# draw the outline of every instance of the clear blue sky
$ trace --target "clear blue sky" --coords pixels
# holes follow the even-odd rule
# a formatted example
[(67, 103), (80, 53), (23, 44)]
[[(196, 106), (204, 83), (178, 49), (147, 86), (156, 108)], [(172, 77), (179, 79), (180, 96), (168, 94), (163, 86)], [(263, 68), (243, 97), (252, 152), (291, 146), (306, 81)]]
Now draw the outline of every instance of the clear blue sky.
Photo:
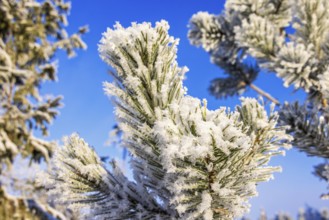
[[(210, 96), (207, 90), (210, 80), (221, 75), (222, 71), (210, 63), (208, 54), (201, 49), (190, 45), (187, 39), (187, 25), (191, 16), (198, 11), (206, 11), (217, 14), (221, 12), (224, 2), (220, 0), (169, 0), (165, 1), (155, 0), (98, 0), (94, 1), (80, 0), (72, 0), (72, 9), (69, 18), (69, 32), (73, 33), (80, 26), (88, 24), (91, 31), (83, 37), (89, 48), (85, 51), (78, 51), (78, 56), (68, 61), (62, 52), (57, 56), (59, 60), (59, 81), (55, 83), (48, 83), (43, 86), (43, 93), (47, 93), (64, 96), (64, 107), (60, 109), (61, 113), (51, 126), (49, 139), (55, 139), (59, 140), (65, 135), (77, 132), (103, 156), (118, 156), (113, 148), (105, 146), (109, 131), (115, 123), (112, 106), (109, 100), (104, 94), (102, 88), (102, 82), (112, 80), (107, 73), (109, 67), (99, 59), (97, 45), (103, 32), (117, 21), (126, 26), (135, 21), (140, 22), (147, 21), (153, 23), (162, 19), (167, 20), (171, 27), (170, 34), (180, 39), (178, 58), (179, 66), (187, 66), (190, 70), (187, 74), (187, 78), (184, 84), (188, 87), (188, 93), (193, 96), (208, 99), (209, 108), (215, 109), (220, 106), (228, 106), (233, 107), (240, 102), (237, 97), (224, 100), (217, 100)], [(271, 217), (279, 211), (288, 212), (294, 216), (300, 207), (307, 205), (319, 208), (328, 206), (328, 202), (319, 200), (319, 195), (326, 191), (326, 184), (312, 175), (314, 165), (321, 163), (320, 159), (306, 157), (304, 153), (300, 153), (295, 150), (290, 150), (285, 157), (275, 158), (270, 165), (282, 165), (284, 172), (275, 174), (275, 179), (267, 183), (262, 183), (259, 187), (259, 196), (251, 200), (252, 206), (250, 217), (255, 220), (263, 207)], [(282, 82), (273, 75), (262, 73), (255, 84), (269, 92), (281, 101), (303, 100), (305, 95), (301, 92), (293, 93), (293, 90), (282, 87)], [(252, 91), (248, 91), (244, 96), (258, 96)]]

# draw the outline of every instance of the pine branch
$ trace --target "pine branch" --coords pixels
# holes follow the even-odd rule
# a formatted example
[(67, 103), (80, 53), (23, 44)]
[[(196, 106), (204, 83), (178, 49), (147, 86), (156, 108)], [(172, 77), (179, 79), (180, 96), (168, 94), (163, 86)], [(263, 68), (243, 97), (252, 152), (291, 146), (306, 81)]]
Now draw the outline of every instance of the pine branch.
[[(329, 165), (327, 160), (326, 162), (318, 165), (314, 167), (314, 171), (313, 174), (318, 177), (322, 180), (327, 181), (325, 182), (329, 183)], [(325, 193), (321, 195), (321, 198), (324, 199), (328, 200), (329, 198), (329, 193)]]
[(214, 63), (220, 67), (225, 71), (224, 73), (230, 75), (225, 78), (217, 78), (211, 81), (211, 84), (209, 88), (210, 93), (217, 98), (221, 98), (235, 95), (239, 94), (240, 96), (247, 88), (256, 78), (259, 72), (258, 66), (250, 65), (246, 64), (242, 62), (237, 59), (233, 62), (227, 62), (226, 58), (221, 59), (221, 55), (214, 55), (212, 58)]
[(207, 108), (207, 102), (186, 95), (182, 81), (187, 68), (179, 68), (176, 59), (177, 45), (178, 41), (168, 35), (169, 26), (164, 20), (152, 27), (150, 23), (134, 24), (130, 27), (125, 28), (116, 23), (115, 30), (109, 29), (104, 33), (99, 49), (102, 59), (116, 70), (113, 74), (115, 78), (114, 83), (104, 83), (106, 93), (110, 95), (116, 107), (116, 114), (119, 127), (122, 131), (122, 142), (132, 155), (131, 162), (134, 180), (130, 181), (114, 166), (111, 172), (106, 171), (96, 154), (83, 140), (74, 135), (65, 144), (64, 148), (59, 150), (54, 160), (55, 168), (50, 172), (51, 184), (55, 192), (64, 194), (69, 204), (84, 203), (80, 210), (92, 210), (92, 214), (113, 219), (137, 219), (141, 218), (180, 219), (231, 219), (241, 216), (249, 210), (249, 198), (257, 195), (256, 186), (259, 182), (267, 181), (272, 178), (272, 174), (281, 168), (266, 166), (272, 156), (283, 154), (279, 146), (289, 147), (286, 143), (291, 137), (285, 134), (285, 127), (276, 127), (278, 115), (272, 111), (269, 116), (262, 105), (253, 99), (243, 99), (242, 104), (233, 111), (222, 108), (212, 111)]
[(312, 45), (312, 49), (317, 57), (321, 59), (323, 55), (322, 46), (325, 43), (328, 32), (326, 28), (329, 24), (329, 16), (327, 12), (329, 5), (327, 1), (323, 0), (316, 1), (298, 0), (295, 4), (294, 10), (296, 15), (294, 21), (293, 26), (296, 30), (296, 38), (300, 41), (305, 45)]
[[(87, 145), (82, 138), (80, 138), (75, 134), (65, 140), (65, 144), (63, 148), (57, 151), (48, 177), (41, 176), (38, 180), (50, 190), (50, 194), (61, 198), (62, 202), (74, 210), (80, 210), (86, 204), (91, 204), (91, 207), (83, 212), (87, 212), (86, 216), (99, 218), (122, 219), (145, 219), (152, 218), (156, 216), (162, 216), (165, 220), (167, 214), (156, 202), (153, 198), (147, 195), (148, 191), (125, 178), (115, 163), (112, 163), (112, 173), (106, 170), (105, 166), (92, 148)], [(42, 182), (47, 178), (46, 182)]]
[(316, 156), (324, 158), (329, 158), (328, 141), (329, 141), (328, 128), (328, 122), (325, 121), (325, 116), (329, 114), (325, 111), (319, 112), (317, 107), (312, 106), (300, 105), (296, 102), (291, 104), (287, 103), (284, 105), (280, 111), (280, 124), (287, 125), (289, 126), (288, 132), (294, 137), (293, 144), (295, 147), (311, 156)]
[[(153, 137), (152, 130), (155, 125), (155, 122), (161, 118), (164, 110), (171, 104), (180, 100), (184, 92), (181, 81), (186, 70), (177, 66), (176, 59), (176, 46), (178, 41), (166, 34), (169, 27), (165, 22), (157, 23), (155, 29), (151, 29), (150, 24), (134, 24), (119, 36), (119, 30), (124, 30), (120, 25), (116, 25), (118, 30), (109, 30), (104, 36), (100, 50), (102, 58), (116, 68), (115, 78), (117, 79), (117, 86), (112, 84), (104, 83), (107, 94), (114, 96), (114, 101), (117, 106), (116, 113), (119, 120), (119, 126), (123, 133), (124, 144), (133, 155), (140, 158), (136, 159), (132, 158), (133, 169), (136, 169), (135, 178), (141, 180), (140, 184), (150, 190), (160, 198), (164, 198), (165, 204), (168, 203), (168, 189), (163, 186), (163, 184), (157, 184), (165, 179), (165, 171), (159, 157), (160, 151), (155, 137)], [(133, 35), (133, 40), (127, 45), (125, 35)], [(138, 29), (138, 34), (134, 31)], [(117, 59), (118, 55), (121, 59)]]

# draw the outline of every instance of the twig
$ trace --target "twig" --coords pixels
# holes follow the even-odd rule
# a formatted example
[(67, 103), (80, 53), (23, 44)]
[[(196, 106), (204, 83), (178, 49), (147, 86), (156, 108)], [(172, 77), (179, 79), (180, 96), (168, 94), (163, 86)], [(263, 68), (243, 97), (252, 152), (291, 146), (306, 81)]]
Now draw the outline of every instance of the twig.
[(264, 97), (271, 101), (277, 105), (280, 105), (280, 102), (276, 99), (273, 97), (268, 93), (264, 91), (255, 85), (251, 83), (250, 85), (249, 83), (250, 88), (251, 88), (259, 94)]

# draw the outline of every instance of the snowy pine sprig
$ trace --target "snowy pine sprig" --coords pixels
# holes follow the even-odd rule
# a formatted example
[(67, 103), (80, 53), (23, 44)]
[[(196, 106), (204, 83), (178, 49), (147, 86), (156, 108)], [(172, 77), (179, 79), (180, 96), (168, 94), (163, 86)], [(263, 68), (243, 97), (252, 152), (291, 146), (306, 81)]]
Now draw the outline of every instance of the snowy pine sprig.
[(182, 83), (186, 69), (178, 66), (176, 58), (178, 40), (168, 35), (169, 24), (162, 20), (153, 27), (150, 23), (133, 24), (126, 29), (117, 23), (113, 29), (109, 29), (103, 35), (99, 48), (102, 59), (114, 68), (114, 83), (104, 83), (106, 93), (110, 95), (115, 105), (118, 124), (123, 133), (122, 143), (131, 153), (132, 180), (127, 180), (115, 165), (108, 171), (94, 152), (82, 139), (75, 135), (71, 136), (65, 143), (63, 148), (58, 150), (54, 159), (54, 168), (48, 175), (55, 193), (65, 193), (66, 202), (75, 204), (82, 213), (95, 215), (101, 218), (122, 219), (231, 219), (241, 216), (249, 210), (248, 200), (257, 194), (256, 185), (260, 182), (267, 181), (272, 178), (272, 174), (281, 168), (266, 166), (271, 157), (283, 153), (279, 146), (290, 146), (285, 143), (292, 138), (284, 132), (286, 128), (277, 126), (278, 114), (272, 111), (269, 115), (262, 104), (253, 99), (242, 99), (242, 105), (231, 111), (225, 108), (210, 111), (207, 107), (207, 102), (187, 95)]
[[(328, 125), (328, 108), (319, 109), (317, 106), (307, 105), (301, 105), (296, 102), (294, 103), (285, 103), (285, 104), (280, 111), (280, 118), (279, 123), (283, 125), (288, 125), (287, 133), (290, 133), (294, 138), (292, 144), (297, 147), (299, 151), (305, 152), (309, 156), (317, 156), (326, 160), (329, 158), (328, 141), (329, 143)], [(329, 167), (327, 161), (326, 163), (317, 165), (315, 168), (314, 174), (328, 183), (329, 171), (328, 173)], [(329, 199), (328, 193), (326, 193), (321, 196), (322, 199)]]
[[(314, 167), (314, 171), (313, 174), (320, 178), (322, 180), (326, 181), (328, 185), (327, 188), (328, 191), (329, 189), (329, 164), (327, 160), (326, 159), (325, 163), (320, 164)], [(322, 199), (328, 200), (329, 198), (329, 192), (325, 193), (324, 192), (321, 196)]]
[[(236, 19), (222, 15), (215, 15), (204, 12), (200, 12), (192, 16), (189, 26), (190, 26), (190, 30), (188, 34), (191, 44), (196, 46), (200, 46), (208, 52), (211, 56), (211, 61), (223, 69), (228, 76), (223, 78), (217, 78), (212, 81), (208, 91), (217, 98), (219, 98), (231, 96), (243, 93), (249, 84), (253, 82), (258, 74), (258, 65), (247, 65), (243, 60), (245, 52), (244, 48), (239, 47), (235, 39), (234, 27), (231, 23), (231, 19)], [(237, 21), (241, 22), (238, 18)]]
[[(195, 219), (203, 215), (204, 219), (229, 219), (240, 216), (249, 210), (248, 199), (257, 194), (255, 183), (269, 180), (272, 176), (272, 172), (277, 171), (279, 167), (265, 167), (271, 156), (282, 153), (278, 149), (278, 145), (282, 145), (282, 139), (290, 139), (281, 128), (274, 132), (277, 116), (275, 114), (268, 117), (264, 109), (255, 99), (242, 99), (242, 106), (231, 112), (224, 108), (213, 111), (208, 110), (205, 102), (202, 106), (198, 99), (186, 97), (179, 106), (173, 106), (177, 113), (172, 115), (173, 119), (162, 122), (158, 132), (165, 143), (162, 148), (165, 160), (170, 162), (167, 166), (167, 170), (172, 176), (174, 195), (173, 200), (179, 213), (185, 214), (184, 218)], [(196, 211), (195, 201), (201, 201)], [(174, 124), (181, 124), (183, 128), (179, 128)], [(196, 189), (200, 193), (195, 193)]]
[[(147, 188), (151, 188), (159, 198), (168, 197), (168, 190), (161, 183), (165, 175), (165, 171), (159, 159), (160, 150), (156, 140), (152, 134), (156, 121), (162, 118), (165, 110), (173, 103), (182, 98), (185, 91), (182, 85), (182, 80), (187, 69), (178, 67), (176, 60), (176, 56), (178, 40), (170, 37), (167, 32), (170, 25), (163, 21), (156, 24), (156, 28), (152, 28), (150, 23), (134, 24), (126, 29), (117, 23), (116, 30), (108, 29), (101, 41), (99, 49), (102, 58), (117, 70), (113, 73), (116, 83), (104, 83), (106, 93), (112, 96), (113, 100), (117, 107), (116, 112), (120, 128), (123, 132), (123, 143), (134, 156), (139, 157), (132, 161), (133, 169), (135, 169), (135, 178), (140, 179), (140, 184)], [(170, 204), (164, 204), (166, 207)]]
[(294, 103), (285, 103), (285, 104), (280, 111), (280, 123), (289, 126), (287, 132), (291, 134), (294, 138), (293, 145), (298, 147), (298, 149), (305, 152), (311, 156), (316, 156), (324, 158), (329, 158), (329, 154), (328, 143), (329, 139), (328, 128), (328, 118), (325, 116), (328, 115), (328, 110), (319, 111), (317, 107), (311, 106), (301, 105), (296, 102)]
[(59, 198), (61, 203), (66, 205), (73, 210), (79, 210), (81, 215), (80, 218), (108, 219), (148, 219), (157, 216), (167, 216), (161, 208), (151, 196), (147, 196), (145, 191), (134, 183), (128, 180), (123, 174), (119, 167), (113, 161), (111, 173), (107, 170), (105, 165), (101, 160), (93, 149), (81, 138), (76, 134), (65, 138), (63, 148), (55, 153), (48, 174), (41, 174), (38, 181), (49, 190), (49, 194)]

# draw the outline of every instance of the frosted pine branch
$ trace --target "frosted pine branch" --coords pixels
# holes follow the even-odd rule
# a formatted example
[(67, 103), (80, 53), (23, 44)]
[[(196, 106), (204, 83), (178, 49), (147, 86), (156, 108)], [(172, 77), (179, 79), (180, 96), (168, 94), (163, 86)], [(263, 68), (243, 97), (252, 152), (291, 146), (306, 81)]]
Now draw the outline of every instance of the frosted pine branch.
[[(148, 196), (146, 191), (124, 177), (119, 168), (112, 162), (112, 173), (106, 170), (105, 166), (95, 152), (83, 139), (79, 138), (77, 134), (66, 138), (63, 148), (58, 150), (54, 157), (54, 163), (52, 164), (46, 182), (42, 182), (47, 176), (40, 176), (39, 181), (49, 189), (50, 194), (62, 200), (63, 204), (67, 204), (71, 209), (81, 211), (82, 216), (80, 218), (86, 217), (87, 219), (91, 217), (99, 219), (109, 218), (112, 219), (137, 219), (154, 218), (157, 216), (165, 218), (167, 215), (152, 197)], [(91, 206), (86, 209), (86, 204)]]
[(291, 20), (291, 1), (287, 0), (278, 0), (274, 1), (270, 0), (226, 0), (225, 7), (225, 16), (232, 18), (233, 17), (237, 17), (241, 20), (250, 16), (254, 14), (258, 15), (262, 17), (266, 17), (269, 21), (274, 23), (275, 26), (284, 27), (288, 25)]
[(236, 35), (236, 40), (239, 46), (243, 48), (248, 48), (248, 53), (257, 58), (260, 62), (264, 62), (275, 59), (275, 54), (285, 41), (284, 36), (280, 31), (280, 28), (274, 25), (269, 19), (252, 14), (247, 18), (245, 18), (242, 22), (241, 26), (236, 26), (234, 30)]
[(302, 42), (306, 45), (312, 45), (315, 52), (320, 59), (323, 55), (321, 46), (325, 43), (328, 32), (325, 28), (329, 26), (329, 17), (328, 10), (329, 6), (328, 1), (322, 0), (316, 0), (318, 1), (312, 0), (311, 1), (305, 0), (297, 0), (293, 9), (295, 14), (296, 14), (293, 26), (296, 30), (296, 36), (298, 41)]
[(319, 112), (317, 107), (308, 107), (304, 105), (300, 105), (296, 102), (291, 104), (287, 103), (283, 106), (280, 112), (280, 124), (289, 125), (289, 129), (286, 131), (294, 137), (293, 144), (295, 146), (300, 150), (305, 152), (311, 156), (316, 156), (324, 158), (329, 158), (329, 154), (328, 143), (329, 139), (328, 130), (328, 123), (326, 118), (327, 112)]
[(229, 43), (229, 41), (233, 41), (235, 39), (227, 33), (234, 31), (230, 29), (230, 27), (225, 19), (226, 17), (213, 15), (206, 12), (200, 12), (192, 16), (190, 23), (190, 27), (191, 29), (188, 34), (191, 44), (202, 47), (208, 52), (212, 52), (218, 50), (221, 43), (225, 42)]
[[(237, 107), (236, 112), (228, 112), (224, 108), (214, 111), (206, 110), (206, 103), (202, 106), (199, 100), (186, 97), (179, 107), (175, 107), (177, 112), (173, 122), (166, 120), (159, 130), (162, 138), (167, 141), (163, 147), (163, 153), (170, 162), (168, 172), (175, 174), (174, 185), (176, 197), (173, 198), (179, 212), (184, 214), (185, 218), (199, 218), (202, 210), (204, 219), (229, 219), (243, 215), (249, 209), (248, 198), (257, 195), (255, 183), (270, 180), (272, 171), (278, 171), (278, 167), (265, 167), (271, 156), (281, 153), (276, 146), (282, 145), (282, 139), (289, 139), (283, 130), (273, 131), (278, 116), (272, 115), (268, 118), (262, 106), (254, 100), (244, 99), (241, 107)], [(181, 124), (186, 127), (180, 131), (175, 129), (175, 124)], [(195, 201), (200, 201), (200, 207), (195, 211)], [(211, 200), (207, 204), (206, 196)], [(195, 190), (201, 191), (196, 195)], [(209, 207), (214, 207), (210, 212)], [(175, 136), (179, 137), (175, 141)]]
[(55, 193), (65, 193), (68, 204), (78, 204), (77, 208), (92, 210), (92, 214), (115, 219), (143, 219), (147, 218), (172, 219), (229, 219), (240, 217), (249, 210), (248, 199), (257, 195), (256, 186), (259, 182), (271, 180), (273, 172), (280, 171), (280, 167), (266, 166), (272, 156), (283, 154), (280, 146), (289, 147), (286, 143), (292, 138), (285, 133), (285, 127), (277, 127), (278, 114), (273, 111), (268, 115), (262, 104), (253, 99), (242, 99), (242, 104), (233, 111), (223, 108), (212, 111), (207, 108), (207, 101), (188, 96), (182, 84), (186, 68), (180, 68), (176, 61), (176, 56), (178, 40), (168, 35), (169, 25), (163, 20), (152, 27), (150, 23), (134, 24), (126, 29), (117, 23), (114, 29), (109, 29), (104, 34), (99, 47), (101, 58), (115, 69), (113, 83), (104, 83), (106, 93), (110, 95), (116, 107), (116, 113), (119, 128), (123, 131), (122, 144), (132, 153), (131, 164), (134, 181), (128, 181), (114, 165), (112, 172), (106, 170), (93, 150), (81, 139), (74, 135), (65, 144), (54, 159), (55, 168), (50, 173), (50, 179)]
[(207, 12), (200, 12), (192, 16), (190, 23), (190, 30), (188, 34), (191, 44), (203, 47), (211, 56), (212, 62), (221, 67), (228, 76), (224, 78), (217, 78), (212, 81), (209, 89), (210, 93), (217, 98), (221, 98), (241, 94), (245, 91), (248, 85), (254, 81), (258, 73), (258, 65), (254, 66), (245, 64), (242, 59), (243, 59), (244, 50), (237, 45), (234, 38), (235, 34), (233, 28), (223, 15), (218, 16), (206, 13)]
[(247, 86), (251, 85), (256, 78), (259, 72), (258, 66), (249, 65), (238, 61), (231, 63), (227, 63), (217, 57), (213, 58), (213, 62), (222, 67), (225, 72), (230, 76), (223, 78), (216, 78), (211, 81), (209, 88), (210, 93), (217, 98), (225, 98), (229, 96), (237, 95), (237, 94), (241, 95), (247, 88)]
[[(320, 164), (316, 166), (315, 167), (314, 175), (315, 175), (321, 179), (322, 180), (326, 181), (328, 184), (327, 191), (329, 188), (329, 165), (327, 160), (325, 163)], [(321, 198), (327, 200), (329, 199), (329, 192), (328, 192), (321, 195)]]

